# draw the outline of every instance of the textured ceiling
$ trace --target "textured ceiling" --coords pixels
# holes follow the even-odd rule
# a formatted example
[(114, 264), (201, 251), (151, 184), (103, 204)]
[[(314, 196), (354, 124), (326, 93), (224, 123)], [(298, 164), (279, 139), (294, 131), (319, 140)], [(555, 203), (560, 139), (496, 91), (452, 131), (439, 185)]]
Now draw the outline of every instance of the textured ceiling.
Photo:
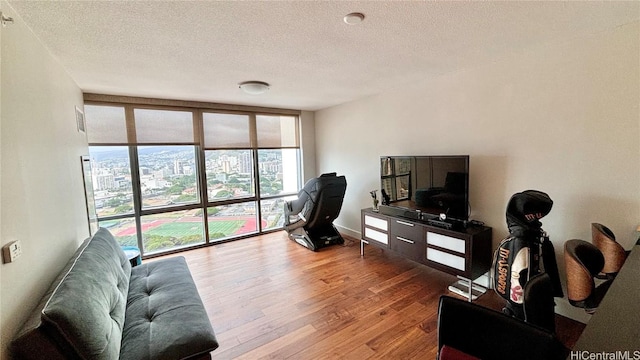
[[(640, 19), (640, 3), (636, 2), (360, 2), (239, 2), (164, 2), (152, 1), (98, 2), (57, 2), (7, 1), (67, 70), (84, 92), (217, 102), (308, 110), (317, 110), (396, 88), (413, 81), (424, 81), (442, 74), (480, 65), (522, 49), (551, 42), (564, 41), (613, 28)], [(245, 95), (236, 84), (247, 80), (261, 80), (273, 85), (268, 93), (260, 96)], [(342, 21), (343, 15), (355, 11), (365, 13), (366, 20), (358, 25), (347, 25)]]

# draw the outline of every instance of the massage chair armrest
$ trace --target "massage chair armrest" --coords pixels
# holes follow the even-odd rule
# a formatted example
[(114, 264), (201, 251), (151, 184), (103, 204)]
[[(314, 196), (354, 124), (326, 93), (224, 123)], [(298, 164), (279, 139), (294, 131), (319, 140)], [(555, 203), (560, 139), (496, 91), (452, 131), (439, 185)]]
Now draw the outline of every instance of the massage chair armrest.
[(299, 194), (297, 199), (291, 200), (286, 202), (285, 211), (285, 226), (296, 225), (291, 228), (296, 228), (305, 225), (310, 214), (313, 208), (313, 203), (309, 195), (306, 191), (302, 190)]
[(299, 196), (297, 199), (286, 201), (285, 212), (285, 216), (286, 216), (299, 213), (303, 208), (306, 201), (306, 200)]

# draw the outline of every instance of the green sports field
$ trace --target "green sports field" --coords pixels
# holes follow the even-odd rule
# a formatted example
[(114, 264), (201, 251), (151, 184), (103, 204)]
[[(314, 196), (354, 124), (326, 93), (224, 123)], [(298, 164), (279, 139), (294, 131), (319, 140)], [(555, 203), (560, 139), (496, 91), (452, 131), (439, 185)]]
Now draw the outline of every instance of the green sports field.
[(225, 237), (233, 234), (245, 224), (246, 220), (221, 220), (219, 221), (213, 221), (209, 222), (209, 234), (222, 233)]
[[(171, 222), (162, 224), (147, 231), (148, 235), (168, 236), (178, 238), (195, 235), (202, 235), (203, 233), (202, 224), (195, 222)], [(245, 221), (243, 220), (226, 220), (222, 221), (213, 221), (209, 223), (209, 233), (222, 233), (226, 236), (233, 234), (244, 225)]]

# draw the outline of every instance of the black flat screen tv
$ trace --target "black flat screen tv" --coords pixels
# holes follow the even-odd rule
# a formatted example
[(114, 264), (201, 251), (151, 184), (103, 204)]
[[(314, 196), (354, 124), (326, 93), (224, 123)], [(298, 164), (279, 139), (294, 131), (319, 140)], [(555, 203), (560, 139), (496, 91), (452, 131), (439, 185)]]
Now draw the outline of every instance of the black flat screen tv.
[(388, 197), (388, 201), (383, 197), (383, 204), (391, 206), (432, 215), (431, 219), (445, 214), (448, 219), (459, 220), (468, 220), (469, 216), (469, 155), (458, 155), (456, 156), (381, 156), (380, 161), (380, 168), (381, 188)]

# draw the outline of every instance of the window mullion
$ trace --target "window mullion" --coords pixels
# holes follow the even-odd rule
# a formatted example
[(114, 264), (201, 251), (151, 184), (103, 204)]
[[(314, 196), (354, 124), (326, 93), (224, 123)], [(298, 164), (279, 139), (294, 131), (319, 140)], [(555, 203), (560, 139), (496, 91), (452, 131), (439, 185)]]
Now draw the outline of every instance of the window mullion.
[(144, 251), (142, 235), (141, 216), (142, 201), (141, 196), (141, 189), (139, 171), (139, 167), (137, 146), (133, 145), (129, 145), (129, 153), (131, 177), (134, 213), (135, 221), (136, 225), (137, 243), (142, 255), (144, 256)]
[(208, 212), (207, 213), (209, 199), (208, 198), (208, 189), (206, 169), (205, 143), (204, 134), (203, 112), (200, 109), (193, 112), (194, 122), (194, 135), (197, 149), (196, 160), (196, 165), (198, 172), (198, 179), (202, 213), (203, 215), (203, 220), (205, 243), (208, 244), (210, 243), (209, 235)]
[(132, 190), (135, 223), (136, 225), (137, 244), (142, 256), (144, 256), (144, 251), (142, 235), (141, 216), (142, 199), (141, 198), (141, 186), (139, 172), (139, 166), (137, 146), (134, 109), (133, 105), (125, 105), (125, 117), (127, 132), (127, 138), (129, 145), (129, 154)]
[(254, 181), (256, 200), (257, 229), (260, 234), (262, 231), (262, 210), (261, 208), (260, 177), (258, 155), (258, 145), (257, 132), (256, 115), (252, 113), (249, 116), (250, 142), (252, 150), (253, 164), (254, 170)]

